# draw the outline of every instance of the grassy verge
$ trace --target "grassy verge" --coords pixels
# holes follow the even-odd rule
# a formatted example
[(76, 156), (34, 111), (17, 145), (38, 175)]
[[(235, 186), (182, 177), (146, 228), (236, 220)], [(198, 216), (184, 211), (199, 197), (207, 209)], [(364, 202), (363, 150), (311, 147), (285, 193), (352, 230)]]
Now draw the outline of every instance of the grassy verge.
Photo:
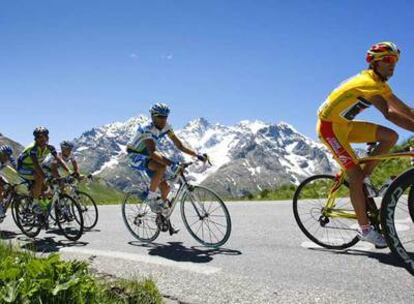
[(78, 261), (63, 261), (57, 254), (53, 254), (46, 258), (38, 258), (33, 253), (23, 252), (11, 246), (0, 242), (0, 303), (33, 304), (49, 304), (68, 303), (79, 304), (139, 303), (158, 304), (163, 302), (160, 294), (153, 281), (149, 280), (138, 281), (116, 280), (109, 282), (96, 278), (89, 272), (87, 263)]
[(98, 205), (115, 204), (121, 204), (124, 196), (123, 192), (107, 185), (99, 181), (95, 181), (88, 183), (82, 183), (79, 189), (91, 195), (95, 200)]

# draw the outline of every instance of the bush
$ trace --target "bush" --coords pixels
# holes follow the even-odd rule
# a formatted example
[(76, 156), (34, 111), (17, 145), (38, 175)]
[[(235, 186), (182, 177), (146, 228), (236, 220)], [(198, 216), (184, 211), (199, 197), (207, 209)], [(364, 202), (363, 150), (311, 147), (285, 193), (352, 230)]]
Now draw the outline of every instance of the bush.
[(62, 261), (58, 255), (53, 254), (46, 258), (36, 258), (33, 254), (15, 251), (10, 245), (5, 245), (0, 243), (0, 303), (40, 303), (44, 304), (51, 303), (94, 303), (96, 293), (97, 289), (95, 281), (90, 275), (86, 263), (77, 261), (71, 262)]
[(107, 282), (98, 280), (89, 272), (87, 263), (78, 261), (63, 261), (56, 253), (44, 258), (38, 258), (32, 253), (18, 251), (10, 245), (6, 245), (0, 242), (0, 303), (35, 304), (44, 304), (69, 303), (74, 304), (139, 303), (157, 304), (162, 303), (162, 298), (153, 281), (149, 280), (139, 281), (116, 280), (110, 284)]

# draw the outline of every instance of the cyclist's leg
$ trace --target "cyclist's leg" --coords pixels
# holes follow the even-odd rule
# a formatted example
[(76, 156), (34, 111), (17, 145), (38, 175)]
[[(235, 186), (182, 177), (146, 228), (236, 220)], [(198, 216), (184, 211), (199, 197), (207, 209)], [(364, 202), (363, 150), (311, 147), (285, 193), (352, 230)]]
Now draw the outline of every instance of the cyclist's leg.
[(57, 162), (52, 162), (49, 171), (50, 169), (50, 174), (55, 178), (59, 178), (60, 176), (59, 172), (58, 170), (59, 166)]
[(320, 139), (329, 149), (333, 153), (334, 158), (346, 173), (348, 178), (350, 193), (350, 198), (356, 214), (358, 222), (360, 226), (365, 226), (369, 224), (369, 221), (366, 212), (366, 208), (365, 195), (363, 189), (363, 181), (365, 177), (361, 167), (358, 164), (358, 160), (355, 153), (349, 143), (349, 134), (352, 128), (349, 123), (343, 124), (339, 124), (330, 122), (320, 121), (318, 124), (318, 131)]
[(163, 164), (161, 164), (153, 160), (149, 160), (147, 164), (147, 169), (148, 167), (147, 174), (150, 176), (151, 180), (149, 190), (150, 192), (154, 192), (157, 190), (161, 183), (164, 177), (167, 166)]
[(349, 168), (345, 171), (348, 177), (349, 186), (350, 192), (350, 199), (356, 214), (358, 223), (361, 228), (365, 227), (369, 224), (369, 220), (367, 216), (366, 203), (365, 198), (365, 194), (363, 188), (363, 182), (365, 175), (362, 168), (358, 165)]
[[(374, 150), (369, 154), (373, 156), (387, 153), (396, 143), (398, 139), (398, 134), (394, 130), (378, 125), (372, 123), (356, 121), (351, 123), (352, 127), (348, 137), (350, 142), (355, 143), (359, 143), (378, 142), (378, 144)], [(380, 161), (371, 161), (364, 164), (363, 169), (365, 176), (369, 176), (378, 163)]]
[[(29, 186), (30, 191), (30, 195), (34, 198), (38, 198), (40, 194), (36, 197), (34, 195), (41, 192), (38, 190), (39, 186), (38, 185), (36, 191), (34, 190), (35, 186), (34, 184), (35, 182), (35, 176), (36, 176), (35, 172), (33, 168), (29, 167), (20, 166), (20, 164), (18, 164), (17, 173), (18, 171), (19, 176), (29, 184), (30, 184), (30, 188)], [(40, 190), (41, 188), (41, 183), (40, 185)]]
[(161, 191), (161, 196), (164, 202), (165, 201), (166, 201), (168, 197), (168, 195), (170, 191), (170, 187), (167, 182), (168, 181), (163, 180), (160, 184), (159, 187)]
[(34, 176), (34, 181), (33, 185), (31, 189), (33, 198), (35, 199), (39, 199), (42, 193), (42, 191), (44, 188), (44, 181), (43, 177), (38, 174), (35, 173)]

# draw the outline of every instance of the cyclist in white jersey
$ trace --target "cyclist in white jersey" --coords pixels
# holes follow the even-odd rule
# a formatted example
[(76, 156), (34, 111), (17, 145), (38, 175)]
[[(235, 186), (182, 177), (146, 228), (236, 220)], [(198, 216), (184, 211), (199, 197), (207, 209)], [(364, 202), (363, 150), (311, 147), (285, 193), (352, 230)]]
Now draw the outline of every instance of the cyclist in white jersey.
[[(78, 164), (74, 156), (72, 151), (74, 146), (74, 144), (68, 141), (64, 141), (60, 143), (61, 151), (57, 154), (66, 165), (71, 164), (73, 169), (72, 173), (74, 177), (80, 177), (79, 168)], [(56, 161), (56, 159), (50, 155), (41, 163), (42, 168), (50, 174), (55, 178), (61, 177), (59, 170), (61, 167), (60, 163)]]
[[(156, 149), (156, 144), (163, 138), (168, 136), (179, 150), (189, 155), (196, 157), (203, 162), (207, 160), (207, 155), (200, 154), (185, 146), (179, 138), (174, 133), (171, 126), (167, 122), (170, 109), (166, 104), (158, 103), (152, 106), (150, 110), (152, 121), (144, 126), (140, 126), (134, 139), (127, 147), (127, 151), (129, 155), (130, 166), (138, 170), (146, 172), (151, 179), (148, 195), (146, 199), (152, 211), (158, 213), (163, 213), (168, 211), (167, 199), (170, 188), (164, 177), (167, 166), (171, 166), (172, 171), (176, 170), (178, 164), (166, 157)], [(161, 199), (156, 192), (159, 187), (161, 194)]]

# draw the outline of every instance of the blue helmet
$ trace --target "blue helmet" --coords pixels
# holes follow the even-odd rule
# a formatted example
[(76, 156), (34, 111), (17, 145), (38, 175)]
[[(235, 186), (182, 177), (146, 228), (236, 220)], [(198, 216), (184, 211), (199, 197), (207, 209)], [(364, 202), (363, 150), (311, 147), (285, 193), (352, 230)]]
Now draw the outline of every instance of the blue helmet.
[(150, 112), (152, 116), (157, 116), (168, 117), (169, 113), (170, 113), (170, 109), (169, 109), (168, 105), (167, 105), (163, 103), (156, 103), (151, 107)]
[(11, 146), (7, 145), (0, 145), (0, 153), (2, 153), (8, 155), (10, 157), (11, 157), (13, 153), (13, 148), (12, 150)]
[(67, 148), (72, 149), (73, 149), (74, 145), (74, 144), (69, 141), (64, 141), (60, 143), (61, 149)]

